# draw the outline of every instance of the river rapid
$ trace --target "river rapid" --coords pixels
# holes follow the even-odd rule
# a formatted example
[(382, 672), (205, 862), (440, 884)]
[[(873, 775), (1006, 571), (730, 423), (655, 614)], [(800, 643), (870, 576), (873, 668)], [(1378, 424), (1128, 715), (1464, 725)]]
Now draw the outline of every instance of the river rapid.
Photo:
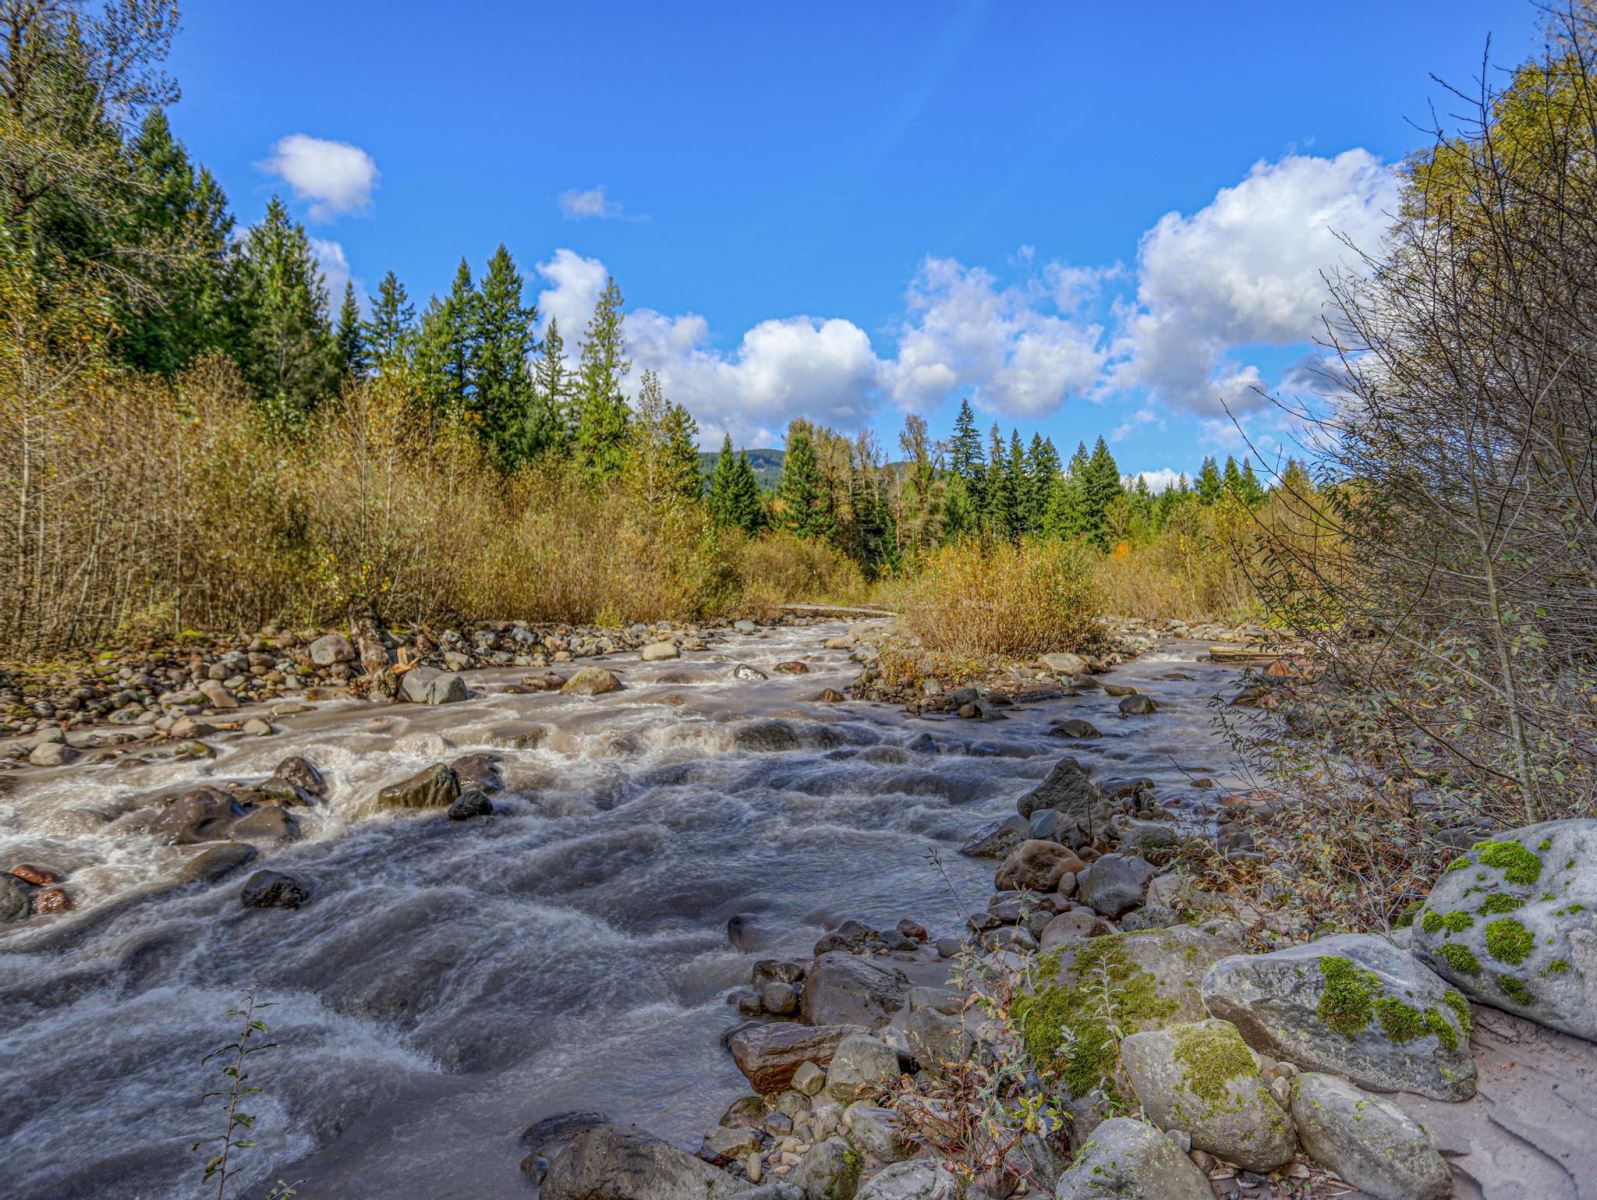
[[(517, 1136), (543, 1115), (593, 1107), (692, 1148), (730, 1100), (749, 1090), (718, 1038), (737, 1019), (726, 993), (746, 983), (754, 956), (805, 955), (827, 927), (852, 916), (884, 929), (909, 916), (940, 936), (962, 931), (962, 905), (985, 906), (995, 864), (960, 857), (957, 847), (1071, 753), (1104, 777), (1148, 776), (1198, 822), (1235, 778), (1209, 702), (1237, 673), (1198, 660), (1202, 645), (1170, 642), (1102, 678), (1138, 686), (1160, 702), (1156, 715), (1123, 718), (1103, 691), (1008, 708), (1002, 721), (910, 717), (894, 706), (814, 700), (859, 674), (846, 652), (823, 647), (847, 627), (821, 623), (730, 636), (672, 663), (608, 656), (626, 689), (598, 698), (504, 692), (523, 671), (470, 671), (470, 700), (434, 708), (333, 702), (284, 721), (273, 738), (219, 737), (216, 758), (20, 772), (0, 798), (0, 865), (34, 861), (65, 872), (78, 909), (0, 933), (0, 1195), (18, 1200), (176, 1200), (201, 1194), (193, 1140), (221, 1132), (219, 1102), (199, 1100), (220, 1078), (199, 1059), (238, 1030), (221, 1015), (251, 985), (274, 1006), (263, 1013), (280, 1048), (252, 1059), (258, 1146), (243, 1152), (233, 1195), (256, 1196), (279, 1177), (319, 1200), (508, 1200), (529, 1195)], [(110, 821), (135, 797), (215, 781), (266, 776), (288, 754), (303, 754), (327, 776), (328, 798), (298, 816), (302, 836), (216, 884), (175, 886), (176, 868), (203, 847), (163, 847)], [(376, 790), (425, 767), (482, 749), (499, 755), (505, 786), (489, 819), (453, 823), (437, 812), (378, 812)], [(299, 911), (245, 909), (237, 894), (250, 869), (283, 870), (308, 885), (313, 899)], [(1084, 717), (1104, 730), (1098, 741), (1064, 744), (1046, 730), (1063, 717)], [(494, 731), (514, 721), (548, 728), (538, 748), (506, 749)], [(740, 679), (734, 669), (795, 659), (811, 673)], [(726, 926), (737, 916), (747, 949), (733, 947)]]

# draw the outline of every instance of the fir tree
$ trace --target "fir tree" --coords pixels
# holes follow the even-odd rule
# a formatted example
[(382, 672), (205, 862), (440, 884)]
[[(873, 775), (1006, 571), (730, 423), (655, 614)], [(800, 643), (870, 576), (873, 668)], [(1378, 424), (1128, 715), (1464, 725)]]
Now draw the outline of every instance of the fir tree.
[(982, 513), (982, 529), (986, 536), (1008, 538), (1013, 520), (1012, 504), (1014, 493), (1011, 483), (1011, 465), (999, 427), (996, 423), (990, 428), (987, 466), (981, 492), (984, 503)]
[(1030, 535), (1040, 534), (1045, 526), (1049, 502), (1055, 480), (1060, 470), (1059, 455), (1052, 442), (1034, 433), (1027, 456), (1022, 507), (1021, 532)]
[(1234, 456), (1228, 456), (1222, 474), (1222, 481), (1225, 492), (1232, 497), (1240, 500), (1242, 493), (1242, 479), (1240, 470)]
[(1257, 508), (1266, 500), (1268, 494), (1255, 473), (1248, 458), (1244, 457), (1240, 474), (1238, 495), (1251, 508)]
[(631, 447), (627, 468), (645, 503), (651, 507), (698, 500), (703, 492), (695, 441), (697, 434), (696, 423), (686, 409), (666, 399), (655, 371), (645, 370), (642, 376), (636, 414), (630, 425)]
[(954, 497), (956, 514), (960, 519), (958, 528), (975, 528), (985, 509), (985, 486), (987, 471), (980, 434), (977, 430), (973, 411), (968, 399), (963, 399), (949, 444), (949, 468), (962, 485)]
[(729, 432), (724, 435), (723, 444), (712, 469), (708, 500), (708, 509), (713, 522), (718, 528), (743, 527), (743, 515), (739, 508), (738, 489), (738, 456), (734, 453), (732, 440)]
[(781, 526), (800, 536), (821, 539), (830, 538), (835, 528), (835, 516), (829, 483), (824, 476), (815, 455), (810, 427), (805, 422), (797, 420), (790, 424), (781, 476), (777, 491)]
[(1082, 532), (1102, 547), (1107, 543), (1107, 516), (1110, 505), (1123, 496), (1124, 488), (1118, 467), (1109, 451), (1103, 438), (1099, 437), (1085, 467), (1082, 488)]
[(615, 476), (624, 463), (627, 434), (628, 408), (620, 386), (631, 365), (624, 356), (622, 296), (612, 276), (600, 297), (586, 331), (579, 362), (577, 386), (577, 423), (574, 440), (575, 459), (582, 470), (597, 481)]
[(553, 419), (553, 433), (557, 435), (553, 447), (563, 452), (569, 451), (576, 430), (576, 414), (564, 354), (564, 343), (555, 318), (551, 315), (544, 333), (542, 351), (534, 366), (533, 389), (540, 402)]
[[(364, 343), (363, 365), (366, 370), (380, 374), (387, 373), (405, 365), (410, 355), (415, 334), (415, 312), (403, 285), (393, 271), (389, 271), (380, 283), (377, 296), (370, 298), (372, 318), (362, 326), (362, 339)], [(346, 308), (353, 301), (352, 293), (346, 301)], [(341, 313), (340, 340), (344, 314)]]
[(1197, 479), (1195, 488), (1198, 501), (1205, 506), (1211, 505), (1219, 501), (1224, 494), (1225, 486), (1218, 466), (1214, 459), (1206, 456), (1203, 460)]
[(337, 355), (341, 371), (350, 378), (361, 378), (366, 370), (364, 334), (353, 282), (347, 282), (335, 332)]
[(479, 298), (467, 261), (461, 259), (450, 291), (442, 302), (434, 299), (423, 314), (416, 352), (414, 358), (423, 393), (433, 411), (447, 417), (462, 418), (474, 402), (474, 383), (478, 354), (479, 323), (477, 317)]
[(529, 461), (555, 440), (551, 417), (533, 391), (530, 358), (535, 346), (536, 307), (522, 303), (523, 278), (503, 243), (492, 256), (478, 293), (476, 308), (476, 354), (473, 395), (469, 409), (480, 434), (501, 464), (510, 469)]
[(758, 479), (746, 451), (739, 450), (737, 468), (733, 483), (731, 510), (735, 515), (735, 523), (747, 533), (754, 534), (764, 527), (767, 521), (765, 508)]

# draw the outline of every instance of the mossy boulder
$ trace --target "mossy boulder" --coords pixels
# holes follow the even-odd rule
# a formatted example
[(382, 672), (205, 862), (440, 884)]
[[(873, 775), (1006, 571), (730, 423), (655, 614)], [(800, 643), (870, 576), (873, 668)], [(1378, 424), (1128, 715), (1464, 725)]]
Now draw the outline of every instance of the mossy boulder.
[(1268, 1172), (1291, 1160), (1297, 1145), (1292, 1123), (1260, 1075), (1258, 1059), (1230, 1022), (1211, 1019), (1138, 1033), (1126, 1038), (1121, 1047), (1122, 1061), (1131, 1086), (1149, 1119), (1161, 1128), (1186, 1130), (1194, 1148), (1205, 1150), (1251, 1171)]
[(1039, 1066), (1057, 1071), (1069, 1097), (1080, 1100), (1097, 1092), (1118, 1090), (1114, 1078), (1120, 1035), (1205, 1018), (1200, 984), (1210, 966), (1235, 950), (1229, 943), (1189, 927), (1106, 935), (1061, 947), (1039, 958), (1033, 990), (1016, 1001), (1013, 1010), (1027, 1052)]
[(1204, 1173), (1163, 1132), (1147, 1122), (1122, 1117), (1105, 1121), (1097, 1127), (1069, 1169), (1060, 1177), (1054, 1194), (1057, 1200), (1213, 1200), (1214, 1194)]
[(1337, 1077), (1319, 1073), (1302, 1073), (1293, 1082), (1290, 1111), (1306, 1151), (1317, 1161), (1375, 1200), (1445, 1200), (1454, 1193), (1449, 1167), (1423, 1128), (1395, 1103), (1367, 1093)]
[(1414, 922), (1414, 953), (1473, 999), (1588, 1040), (1597, 1041), (1597, 819), (1571, 819), (1531, 825), (1476, 844), (1444, 871)]
[(1240, 955), (1222, 960), (1208, 972), (1201, 989), (1209, 1014), (1234, 1023), (1250, 1046), (1308, 1070), (1342, 1073), (1359, 1085), (1379, 1091), (1409, 1091), (1451, 1102), (1469, 1098), (1475, 1092), (1475, 1069), (1468, 1043), (1468, 1005), (1466, 999), (1411, 955), (1375, 936), (1347, 933), (1257, 956)]

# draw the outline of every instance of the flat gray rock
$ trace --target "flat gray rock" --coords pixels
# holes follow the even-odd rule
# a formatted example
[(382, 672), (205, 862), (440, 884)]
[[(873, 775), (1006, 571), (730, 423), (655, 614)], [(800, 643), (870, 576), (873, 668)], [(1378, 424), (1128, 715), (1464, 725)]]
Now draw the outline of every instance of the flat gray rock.
[(1291, 1114), (1307, 1154), (1343, 1179), (1378, 1200), (1446, 1200), (1452, 1193), (1452, 1178), (1447, 1165), (1423, 1128), (1393, 1101), (1372, 1095), (1337, 1077), (1319, 1073), (1304, 1073), (1293, 1079)]

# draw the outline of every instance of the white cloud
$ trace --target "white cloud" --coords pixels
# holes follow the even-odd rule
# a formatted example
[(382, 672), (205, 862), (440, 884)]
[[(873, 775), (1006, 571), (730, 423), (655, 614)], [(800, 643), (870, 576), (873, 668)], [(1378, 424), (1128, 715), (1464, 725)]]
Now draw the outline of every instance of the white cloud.
[(1171, 468), (1164, 468), (1155, 470), (1145, 470), (1124, 477), (1123, 481), (1127, 487), (1133, 487), (1138, 476), (1145, 481), (1150, 491), (1156, 494), (1161, 493), (1177, 485), (1183, 473)]
[(567, 248), (559, 248), (549, 261), (537, 264), (537, 271), (551, 285), (539, 293), (536, 303), (545, 328), (551, 316), (556, 320), (568, 352), (573, 355), (608, 279), (608, 273), (602, 261), (584, 257)]
[(332, 316), (336, 319), (346, 286), (352, 279), (350, 265), (343, 247), (336, 241), (313, 237), (309, 241), (311, 251), (323, 276)]
[(309, 214), (312, 220), (325, 221), (339, 214), (363, 210), (369, 206), (380, 173), (372, 157), (355, 145), (293, 133), (279, 140), (271, 157), (258, 164), (259, 168), (284, 180), (299, 199), (312, 201)]
[(557, 202), (563, 217), (569, 220), (598, 219), (605, 220), (648, 221), (646, 216), (626, 214), (623, 203), (610, 199), (606, 194), (606, 187), (602, 184), (586, 190), (569, 189), (560, 193)]
[(887, 370), (891, 395), (900, 408), (911, 410), (933, 406), (961, 388), (974, 387), (978, 404), (1006, 415), (1036, 418), (1052, 412), (1072, 394), (1086, 391), (1097, 381), (1107, 357), (1100, 326), (1045, 312), (1042, 305), (1051, 300), (1032, 287), (1000, 288), (988, 272), (948, 259), (927, 258), (908, 289), (909, 318), (900, 330), (898, 357)]
[(1262, 344), (1286, 346), (1312, 340), (1321, 329), (1329, 301), (1322, 274), (1358, 267), (1342, 236), (1368, 252), (1379, 249), (1398, 196), (1395, 173), (1365, 150), (1354, 149), (1332, 158), (1295, 156), (1256, 165), (1243, 182), (1220, 191), (1213, 202), (1190, 217), (1170, 212), (1141, 239), (1136, 306), (1125, 314), (1116, 353), (1125, 357), (1114, 377), (1117, 386), (1144, 386), (1169, 406), (1208, 416), (1260, 407), (1263, 402), (1254, 390), (1266, 382), (1257, 367), (1227, 357), (1236, 348)]
[(1121, 441), (1139, 428), (1150, 425), (1156, 425), (1161, 432), (1166, 428), (1166, 424), (1157, 411), (1150, 407), (1144, 407), (1129, 415), (1111, 433), (1108, 440), (1112, 443)]

